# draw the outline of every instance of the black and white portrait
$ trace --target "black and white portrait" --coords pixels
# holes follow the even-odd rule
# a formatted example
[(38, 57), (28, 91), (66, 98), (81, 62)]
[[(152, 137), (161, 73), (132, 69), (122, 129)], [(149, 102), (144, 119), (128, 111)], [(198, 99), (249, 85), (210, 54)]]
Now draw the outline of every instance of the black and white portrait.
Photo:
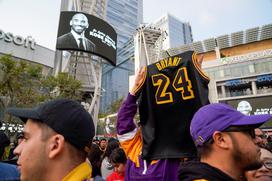
[(81, 50), (90, 52), (94, 52), (95, 50), (95, 44), (91, 41), (85, 37), (85, 31), (88, 29), (89, 25), (88, 18), (82, 13), (77, 13), (76, 15), (75, 13), (69, 23), (71, 28), (70, 32), (67, 33), (57, 38), (57, 47), (60, 48), (64, 47), (68, 47), (71, 49)]
[(251, 115), (252, 108), (251, 104), (247, 101), (243, 100), (244, 101), (241, 101), (238, 103), (237, 110), (242, 113), (249, 116), (250, 115)]

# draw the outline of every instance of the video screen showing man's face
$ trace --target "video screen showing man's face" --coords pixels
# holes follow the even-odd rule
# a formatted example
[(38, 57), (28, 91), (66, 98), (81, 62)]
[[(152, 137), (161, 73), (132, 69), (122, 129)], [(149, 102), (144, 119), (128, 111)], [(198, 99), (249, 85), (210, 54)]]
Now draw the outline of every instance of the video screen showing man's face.
[(116, 32), (112, 26), (104, 20), (92, 15), (81, 12), (69, 11), (62, 11), (60, 15), (59, 25), (57, 38), (56, 45), (56, 50), (64, 50), (69, 51), (84, 52), (101, 57), (101, 58), (106, 60), (113, 65), (116, 65), (117, 40), (117, 36)]
[(80, 34), (86, 30), (89, 26), (87, 17), (83, 14), (77, 14), (75, 15), (74, 15), (70, 22), (70, 25), (75, 32), (79, 34)]

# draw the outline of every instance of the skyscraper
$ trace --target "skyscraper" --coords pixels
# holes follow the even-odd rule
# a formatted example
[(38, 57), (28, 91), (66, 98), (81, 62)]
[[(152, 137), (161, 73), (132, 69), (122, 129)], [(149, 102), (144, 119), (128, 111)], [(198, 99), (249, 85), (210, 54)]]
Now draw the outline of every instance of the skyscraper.
[(113, 26), (117, 33), (118, 38), (116, 39), (118, 40), (117, 47), (120, 49), (123, 45), (125, 43), (131, 38), (136, 29), (143, 20), (143, 0), (109, 0), (111, 1), (107, 1), (106, 14), (106, 18), (107, 22), (111, 24)]
[(167, 14), (164, 15), (157, 20), (152, 23), (151, 24), (155, 27), (160, 28), (165, 31), (166, 31), (168, 35), (164, 41), (163, 44), (162, 49), (166, 50), (170, 48), (172, 48), (186, 44), (192, 43), (193, 41), (192, 33), (190, 24), (188, 23), (190, 22), (183, 22), (181, 21), (177, 18), (167, 13)]
[(111, 0), (107, 2), (106, 15), (106, 21), (113, 26), (117, 33), (117, 67), (113, 67), (109, 65), (103, 66), (102, 77), (102, 94), (100, 107), (100, 111), (105, 112), (110, 103), (120, 98), (125, 97), (128, 92), (129, 82), (129, 75), (134, 74), (133, 51), (134, 53), (133, 38), (133, 34), (138, 26), (142, 23), (143, 19), (143, 0)]

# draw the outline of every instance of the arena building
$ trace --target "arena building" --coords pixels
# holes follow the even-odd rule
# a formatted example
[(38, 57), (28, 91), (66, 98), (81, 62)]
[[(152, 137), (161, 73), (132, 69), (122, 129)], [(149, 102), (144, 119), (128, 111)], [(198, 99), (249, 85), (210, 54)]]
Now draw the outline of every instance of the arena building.
[(209, 97), (211, 102), (221, 102), (229, 104), (246, 114), (272, 114), (272, 23), (261, 27), (257, 27), (233, 33), (226, 35), (220, 36), (216, 38), (212, 38), (202, 41), (195, 42), (188, 45), (184, 45), (176, 48), (170, 49), (165, 53), (173, 55), (189, 50), (193, 50), (200, 54), (204, 54), (204, 59), (202, 67), (211, 79), (209, 86), (210, 93)]
[[(32, 64), (40, 65), (42, 68), (42, 74), (47, 75), (51, 75), (53, 72), (54, 63), (55, 51), (52, 50), (39, 45), (35, 41), (35, 39), (29, 36), (27, 37), (23, 37), (19, 35), (14, 34), (10, 32), (6, 32), (0, 29), (0, 57), (10, 54), (11, 55), (13, 59), (20, 61), (26, 61)], [(0, 106), (0, 119), (3, 119), (4, 113), (4, 111), (1, 105)], [(0, 77), (4, 75), (1, 75), (0, 73)]]
[(26, 37), (14, 34), (10, 32), (4, 32), (6, 31), (0, 29), (0, 56), (4, 55), (11, 54), (14, 59), (27, 61), (31, 63), (41, 65), (43, 68), (43, 74), (47, 75), (52, 73), (53, 71), (54, 63), (55, 51), (52, 50), (37, 44), (38, 43), (34, 41), (36, 40), (30, 36)]

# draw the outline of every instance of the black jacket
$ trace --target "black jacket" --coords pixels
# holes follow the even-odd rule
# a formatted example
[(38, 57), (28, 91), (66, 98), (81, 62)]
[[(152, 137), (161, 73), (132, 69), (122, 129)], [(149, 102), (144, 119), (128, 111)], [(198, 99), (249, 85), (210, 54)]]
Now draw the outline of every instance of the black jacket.
[[(57, 49), (66, 50), (66, 49), (69, 50), (69, 49), (74, 50), (78, 50), (79, 48), (77, 43), (72, 33), (70, 32), (68, 33), (63, 35), (57, 38), (57, 43), (56, 47)], [(95, 44), (88, 39), (86, 38), (84, 38), (85, 43), (86, 47), (86, 51), (90, 52), (94, 52), (95, 50)]]
[(182, 181), (195, 181), (199, 180), (204, 181), (235, 181), (234, 179), (220, 170), (205, 163), (200, 162), (196, 161), (191, 161), (189, 162), (181, 163), (178, 173), (179, 175), (179, 180)]

